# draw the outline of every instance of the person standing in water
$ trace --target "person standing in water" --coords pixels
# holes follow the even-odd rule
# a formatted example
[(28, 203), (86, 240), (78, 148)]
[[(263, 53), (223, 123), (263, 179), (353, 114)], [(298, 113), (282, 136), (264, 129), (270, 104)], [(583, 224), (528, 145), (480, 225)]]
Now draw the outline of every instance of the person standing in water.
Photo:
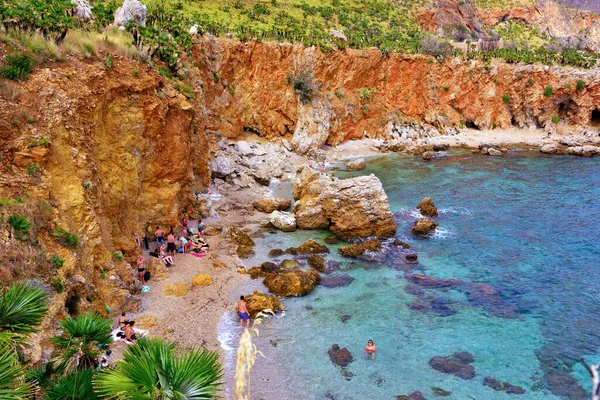
[(240, 296), (240, 301), (239, 299), (237, 307), (238, 309), (238, 314), (240, 318), (240, 326), (244, 325), (243, 324), (243, 321), (246, 321), (246, 327), (249, 328), (250, 319), (249, 318), (249, 313), (247, 307), (247, 305), (244, 299), (244, 295)]
[(371, 354), (372, 359), (375, 359), (375, 352), (377, 349), (372, 340), (368, 340), (368, 343), (366, 347), (364, 348), (365, 352), (365, 358), (368, 358), (368, 354)]

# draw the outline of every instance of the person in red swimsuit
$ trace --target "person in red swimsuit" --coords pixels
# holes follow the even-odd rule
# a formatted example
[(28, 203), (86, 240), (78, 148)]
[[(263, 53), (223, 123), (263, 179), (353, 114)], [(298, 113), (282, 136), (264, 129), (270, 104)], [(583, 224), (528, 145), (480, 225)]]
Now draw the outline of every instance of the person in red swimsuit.
[(368, 340), (368, 343), (366, 347), (364, 348), (365, 352), (365, 358), (368, 358), (368, 355), (371, 354), (372, 359), (375, 359), (375, 352), (377, 349), (378, 348), (374, 345), (372, 340)]

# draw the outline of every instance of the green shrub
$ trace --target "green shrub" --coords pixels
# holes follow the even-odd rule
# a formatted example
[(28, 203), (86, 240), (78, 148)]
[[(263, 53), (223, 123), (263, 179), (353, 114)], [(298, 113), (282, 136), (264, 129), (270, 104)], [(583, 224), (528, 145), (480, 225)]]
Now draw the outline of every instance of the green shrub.
[(159, 75), (165, 77), (169, 79), (171, 79), (173, 78), (172, 74), (166, 69), (161, 67), (159, 68), (158, 69)]
[(5, 78), (16, 81), (25, 79), (29, 73), (33, 71), (34, 62), (31, 56), (22, 53), (14, 55), (10, 56), (6, 56), (7, 65), (2, 67), (0, 70), (0, 72)]
[(504, 94), (502, 98), (503, 102), (507, 104), (510, 102), (510, 95), (506, 94)]
[(466, 125), (466, 121), (464, 120), (460, 120), (459, 124), (459, 128), (461, 128), (461, 129), (465, 127)]
[(36, 163), (28, 163), (26, 166), (26, 173), (31, 176), (38, 176), (41, 172), (41, 167)]
[(64, 286), (61, 279), (59, 278), (54, 278), (50, 281), (50, 285), (55, 289), (57, 293), (62, 293), (64, 290)]
[(105, 60), (105, 65), (107, 68), (111, 68), (113, 63), (112, 58), (111, 60), (110, 52), (107, 52)]
[(29, 230), (33, 224), (25, 217), (15, 213), (13, 214), (9, 216), (7, 221), (14, 231), (16, 237), (20, 240), (25, 240), (29, 235)]
[(365, 87), (361, 87), (358, 91), (360, 100), (364, 102), (370, 102), (374, 93), (376, 93), (376, 89), (370, 89)]
[(134, 69), (131, 71), (133, 76), (137, 78), (138, 76), (139, 78), (139, 71), (138, 69)]
[(442, 60), (450, 56), (453, 48), (451, 44), (444, 40), (435, 36), (431, 35), (426, 35), (421, 39), (420, 44), (420, 49), (422, 53), (431, 55), (438, 59)]
[(552, 96), (553, 92), (553, 90), (552, 86), (548, 85), (545, 88), (544, 92), (544, 96), (547, 97), (548, 97)]
[(120, 261), (122, 261), (124, 260), (124, 256), (122, 252), (120, 251), (114, 251), (112, 255), (113, 259)]
[(555, 124), (559, 123), (560, 121), (560, 117), (557, 115), (553, 115), (551, 119), (551, 121)]
[(339, 89), (335, 91), (335, 95), (339, 100), (340, 98), (340, 100), (344, 98), (345, 94), (343, 89)]
[(527, 82), (529, 86), (533, 85), (534, 82), (532, 78), (528, 78)]
[(51, 144), (50, 140), (46, 137), (43, 137), (39, 139), (33, 139), (31, 142), (30, 147), (43, 147), (47, 148), (51, 146)]
[(57, 255), (53, 255), (50, 260), (53, 266), (57, 269), (59, 269), (63, 267), (64, 261), (61, 257)]
[(449, 86), (443, 86), (443, 90), (445, 91), (449, 91)]
[(569, 93), (572, 89), (572, 86), (569, 84), (566, 85), (566, 89)]
[(193, 99), (195, 98), (195, 94), (190, 86), (186, 84), (178, 82), (177, 82), (173, 84), (174, 88), (181, 92), (185, 97), (189, 99)]
[(585, 86), (585, 84), (583, 80), (578, 80), (576, 84), (577, 91), (578, 90), (582, 90)]
[(300, 99), (303, 104), (309, 104), (312, 100), (313, 93), (319, 86), (315, 80), (314, 72), (307, 70), (301, 72), (297, 73), (290, 73), (288, 76), (288, 83), (292, 85), (294, 89), (296, 94), (300, 97)]
[(60, 227), (56, 227), (51, 233), (53, 237), (57, 239), (62, 245), (68, 248), (76, 248), (78, 245), (78, 237), (74, 234), (71, 233)]
[(232, 83), (228, 85), (228, 91), (232, 97), (233, 96), (235, 95), (236, 88), (235, 83)]

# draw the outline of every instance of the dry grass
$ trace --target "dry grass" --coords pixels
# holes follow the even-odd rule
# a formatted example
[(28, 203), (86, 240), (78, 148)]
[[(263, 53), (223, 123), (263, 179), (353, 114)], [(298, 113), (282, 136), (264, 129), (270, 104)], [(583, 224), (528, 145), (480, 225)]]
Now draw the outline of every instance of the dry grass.
[(13, 101), (18, 99), (22, 95), (23, 91), (18, 87), (18, 85), (8, 80), (0, 80), (0, 97), (9, 100)]
[(13, 41), (18, 43), (23, 47), (27, 49), (43, 62), (51, 60), (58, 60), (61, 56), (61, 52), (58, 46), (51, 40), (46, 40), (41, 34), (37, 33), (22, 32), (13, 30), (10, 30), (6, 36)]

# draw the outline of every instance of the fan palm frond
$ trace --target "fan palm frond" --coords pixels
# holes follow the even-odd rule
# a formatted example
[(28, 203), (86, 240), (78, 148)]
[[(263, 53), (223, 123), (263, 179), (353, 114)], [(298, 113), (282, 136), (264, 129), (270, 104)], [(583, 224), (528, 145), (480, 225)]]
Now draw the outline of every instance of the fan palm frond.
[(19, 363), (15, 352), (7, 346), (2, 346), (0, 349), (0, 399), (22, 399), (26, 398), (31, 394), (32, 384), (25, 381), (25, 368), (21, 365)]
[(47, 386), (44, 400), (97, 400), (98, 398), (97, 394), (93, 391), (92, 381), (95, 371), (90, 369), (86, 369), (79, 371), (74, 371), (65, 376), (55, 379)]
[(47, 294), (41, 289), (21, 283), (16, 283), (9, 287), (5, 294), (0, 294), (0, 344), (9, 342), (18, 343), (25, 339), (26, 335), (37, 331), (36, 327), (40, 324), (48, 308), (46, 304)]

